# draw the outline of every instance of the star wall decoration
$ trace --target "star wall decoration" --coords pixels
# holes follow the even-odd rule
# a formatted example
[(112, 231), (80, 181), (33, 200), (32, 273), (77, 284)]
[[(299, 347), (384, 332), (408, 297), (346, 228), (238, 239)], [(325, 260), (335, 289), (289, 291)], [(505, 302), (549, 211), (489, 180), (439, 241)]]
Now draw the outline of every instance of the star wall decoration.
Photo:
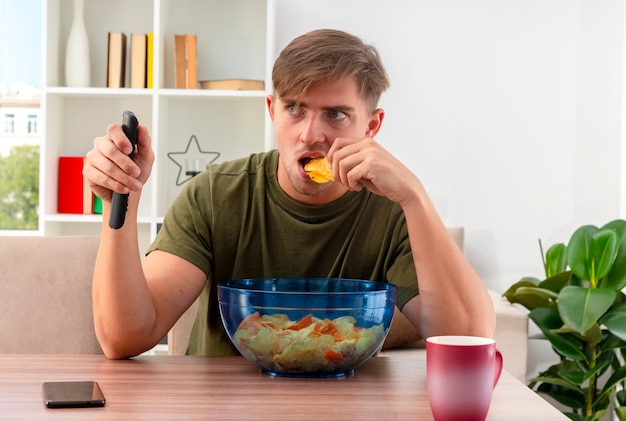
[[(218, 159), (221, 153), (217, 152), (203, 151), (200, 146), (196, 136), (192, 134), (184, 152), (171, 152), (167, 153), (168, 158), (172, 160), (177, 165), (179, 169), (176, 182), (176, 185), (179, 186), (185, 183), (202, 170), (206, 165), (211, 163)], [(200, 162), (202, 163), (202, 169), (197, 169), (188, 167)]]

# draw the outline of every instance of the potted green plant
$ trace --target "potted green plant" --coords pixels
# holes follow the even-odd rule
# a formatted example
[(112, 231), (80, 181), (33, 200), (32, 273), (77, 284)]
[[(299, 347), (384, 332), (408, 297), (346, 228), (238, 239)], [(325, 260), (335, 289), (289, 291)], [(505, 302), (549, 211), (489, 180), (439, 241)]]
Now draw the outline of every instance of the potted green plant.
[(541, 337), (548, 340), (560, 361), (529, 380), (529, 386), (538, 393), (545, 394), (569, 409), (562, 412), (573, 421), (589, 421), (600, 420), (612, 407), (619, 421), (626, 421), (626, 393), (624, 386), (626, 375), (626, 297), (622, 290), (626, 287), (626, 220), (615, 220), (600, 228), (592, 225), (582, 226), (573, 233), (567, 245), (560, 243), (552, 245), (546, 252), (544, 257), (545, 279), (524, 277), (509, 288), (503, 295), (509, 302), (518, 304), (529, 310), (529, 317), (541, 331)]

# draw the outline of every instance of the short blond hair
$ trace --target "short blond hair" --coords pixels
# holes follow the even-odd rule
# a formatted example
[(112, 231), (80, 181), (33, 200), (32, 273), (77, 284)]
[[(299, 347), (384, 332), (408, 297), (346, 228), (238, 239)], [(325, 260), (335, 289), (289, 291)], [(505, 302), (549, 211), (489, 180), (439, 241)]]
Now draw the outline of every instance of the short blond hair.
[(321, 29), (306, 33), (294, 39), (284, 48), (275, 62), (272, 74), (272, 80), (275, 94), (281, 97), (292, 96), (299, 99), (316, 83), (327, 80), (338, 80), (351, 77), (356, 79), (360, 97), (365, 101), (371, 111), (377, 108), (379, 100), (382, 94), (389, 86), (389, 80), (377, 49), (373, 46), (366, 43), (358, 37), (340, 30), (326, 29)]

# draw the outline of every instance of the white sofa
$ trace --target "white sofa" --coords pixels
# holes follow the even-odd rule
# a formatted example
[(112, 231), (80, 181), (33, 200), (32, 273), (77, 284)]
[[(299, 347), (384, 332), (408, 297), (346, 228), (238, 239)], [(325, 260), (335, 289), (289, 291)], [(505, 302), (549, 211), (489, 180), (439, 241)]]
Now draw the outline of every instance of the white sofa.
[[(91, 285), (95, 259), (99, 245), (99, 237), (79, 236), (74, 237), (0, 236), (0, 283), (2, 290), (0, 297), (0, 353), (102, 353), (94, 332), (91, 296)], [(517, 378), (524, 382), (526, 370), (528, 326), (527, 314), (511, 305), (496, 292), (490, 291), (496, 311), (497, 322), (495, 338), (504, 358), (504, 367)], [(168, 354), (184, 354), (197, 307), (196, 302), (179, 320), (168, 334)], [(421, 343), (416, 343), (412, 349), (393, 349), (380, 352), (381, 356), (399, 357), (410, 356)], [(463, 228), (450, 228), (450, 232), (462, 249), (463, 243)]]
[(0, 236), (0, 339), (0, 353), (61, 354), (103, 354), (95, 334), (91, 294), (94, 265), (100, 238), (96, 236)]

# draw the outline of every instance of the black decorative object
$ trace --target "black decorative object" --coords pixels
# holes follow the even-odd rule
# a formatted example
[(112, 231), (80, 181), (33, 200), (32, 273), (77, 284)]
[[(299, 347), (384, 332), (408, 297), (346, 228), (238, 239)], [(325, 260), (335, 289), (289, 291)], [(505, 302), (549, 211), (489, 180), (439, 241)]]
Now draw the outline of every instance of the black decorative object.
[[(217, 152), (202, 151), (196, 136), (192, 135), (184, 152), (171, 152), (167, 153), (168, 158), (172, 160), (179, 168), (176, 182), (176, 186), (180, 186), (202, 171), (206, 165), (211, 163), (218, 159), (221, 153)], [(192, 143), (196, 145), (191, 151), (190, 149)], [(187, 177), (181, 180), (183, 174)]]

